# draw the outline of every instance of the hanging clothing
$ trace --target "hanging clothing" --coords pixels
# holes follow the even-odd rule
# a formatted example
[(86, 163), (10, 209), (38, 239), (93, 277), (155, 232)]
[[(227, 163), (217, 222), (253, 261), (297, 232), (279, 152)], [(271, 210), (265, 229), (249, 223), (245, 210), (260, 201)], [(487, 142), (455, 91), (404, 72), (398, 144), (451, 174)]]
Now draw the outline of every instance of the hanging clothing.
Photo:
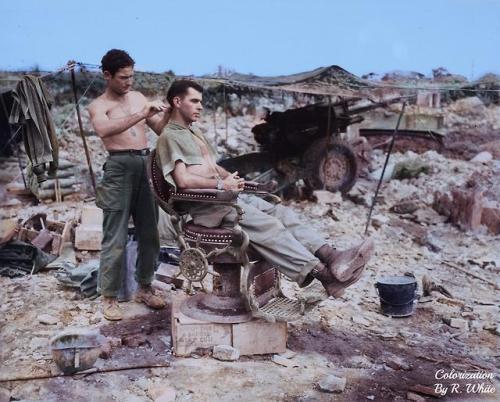
[(10, 124), (21, 126), (26, 152), (32, 166), (32, 171), (36, 176), (39, 183), (47, 179), (46, 170), (46, 164), (49, 163), (48, 172), (49, 176), (54, 177), (58, 166), (58, 145), (55, 128), (50, 111), (51, 101), (48, 93), (41, 79), (37, 77), (25, 75), (18, 83), (13, 91), (13, 96), (14, 100), (9, 120)]

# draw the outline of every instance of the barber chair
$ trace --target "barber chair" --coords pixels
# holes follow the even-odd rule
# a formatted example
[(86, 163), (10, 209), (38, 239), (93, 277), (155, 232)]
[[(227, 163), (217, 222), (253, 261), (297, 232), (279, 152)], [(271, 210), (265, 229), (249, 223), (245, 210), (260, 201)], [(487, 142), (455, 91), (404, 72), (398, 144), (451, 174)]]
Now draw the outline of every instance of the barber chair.
[[(159, 206), (170, 215), (177, 234), (177, 239), (181, 249), (179, 271), (187, 280), (189, 297), (180, 305), (180, 311), (190, 318), (215, 323), (242, 323), (259, 317), (269, 322), (284, 321), (293, 321), (305, 312), (305, 303), (300, 300), (289, 299), (281, 293), (279, 271), (266, 261), (261, 258), (249, 244), (248, 236), (241, 228), (238, 223), (243, 213), (242, 209), (236, 204), (238, 194), (231, 191), (223, 191), (212, 189), (174, 189), (164, 178), (156, 159), (155, 150), (149, 156), (147, 169), (149, 184)], [(188, 202), (229, 205), (237, 211), (237, 216), (232, 227), (207, 228), (188, 221), (186, 212), (181, 210), (179, 202)], [(247, 182), (243, 191), (266, 197), (279, 198), (269, 193), (274, 183), (264, 184), (253, 182)], [(211, 293), (206, 293), (202, 282), (207, 275), (213, 276), (213, 289)], [(199, 282), (203, 291), (193, 294), (192, 282)], [(213, 272), (208, 268), (213, 265)]]

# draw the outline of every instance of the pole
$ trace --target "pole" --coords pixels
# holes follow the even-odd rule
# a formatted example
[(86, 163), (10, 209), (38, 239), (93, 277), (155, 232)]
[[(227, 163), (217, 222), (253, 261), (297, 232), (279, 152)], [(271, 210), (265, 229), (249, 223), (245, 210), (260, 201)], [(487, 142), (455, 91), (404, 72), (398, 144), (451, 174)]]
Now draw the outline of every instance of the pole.
[(74, 73), (75, 63), (71, 61), (67, 63), (70, 65), (72, 88), (73, 86), (74, 101), (77, 113), (80, 135), (82, 139), (89, 171), (91, 178), (92, 185), (94, 190), (94, 194), (96, 194), (96, 181), (91, 162), (89, 150), (87, 144), (84, 133), (83, 128), (79, 106), (76, 84), (75, 71)]
[(372, 200), (372, 204), (370, 208), (368, 216), (364, 234), (367, 235), (372, 213), (375, 205), (378, 194), (384, 175), (391, 153), (400, 124), (406, 106), (406, 102), (404, 102), (398, 119), (396, 127), (393, 133), (383, 168), (376, 190), (375, 194)]
[(225, 122), (225, 139), (227, 145), (228, 137), (228, 122), (227, 111), (226, 96), (226, 92), (225, 85), (223, 85), (223, 90), (224, 104)]

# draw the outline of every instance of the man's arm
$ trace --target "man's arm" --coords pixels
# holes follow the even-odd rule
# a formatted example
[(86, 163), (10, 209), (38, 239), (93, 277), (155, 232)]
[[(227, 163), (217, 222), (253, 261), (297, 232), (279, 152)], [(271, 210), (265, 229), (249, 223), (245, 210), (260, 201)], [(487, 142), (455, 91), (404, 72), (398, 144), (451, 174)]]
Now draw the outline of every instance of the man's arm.
[(150, 102), (146, 102), (142, 110), (131, 115), (118, 118), (109, 118), (106, 113), (106, 107), (98, 100), (92, 103), (89, 107), (89, 112), (91, 121), (96, 132), (101, 138), (108, 137), (122, 133), (144, 119), (149, 119), (160, 112), (164, 111), (166, 107), (161, 101)]
[(158, 135), (162, 135), (161, 134), (164, 128), (167, 124), (170, 118), (170, 108), (169, 108), (164, 112), (160, 113), (147, 119), (146, 122), (149, 127)]
[[(217, 188), (218, 180), (213, 178), (208, 178), (189, 172), (186, 167), (185, 162), (177, 161), (175, 165), (175, 170), (171, 173), (176, 184), (179, 188), (200, 189), (213, 189)], [(236, 179), (238, 172), (229, 175), (223, 179), (223, 190), (242, 191), (244, 184), (244, 179)]]
[(217, 172), (222, 179), (223, 179), (229, 176), (230, 174), (229, 172), (222, 167), (218, 165), (216, 165)]

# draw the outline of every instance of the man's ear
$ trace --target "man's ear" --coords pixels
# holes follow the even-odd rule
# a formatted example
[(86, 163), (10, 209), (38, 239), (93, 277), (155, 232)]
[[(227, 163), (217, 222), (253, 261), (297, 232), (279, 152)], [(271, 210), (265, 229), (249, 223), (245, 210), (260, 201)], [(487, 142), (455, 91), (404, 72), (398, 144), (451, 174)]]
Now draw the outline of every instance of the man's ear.
[(112, 76), (110, 72), (106, 70), (106, 71), (103, 72), (104, 79), (108, 80), (112, 78)]
[(181, 97), (177, 96), (172, 99), (173, 105), (175, 107), (180, 107), (181, 99)]

